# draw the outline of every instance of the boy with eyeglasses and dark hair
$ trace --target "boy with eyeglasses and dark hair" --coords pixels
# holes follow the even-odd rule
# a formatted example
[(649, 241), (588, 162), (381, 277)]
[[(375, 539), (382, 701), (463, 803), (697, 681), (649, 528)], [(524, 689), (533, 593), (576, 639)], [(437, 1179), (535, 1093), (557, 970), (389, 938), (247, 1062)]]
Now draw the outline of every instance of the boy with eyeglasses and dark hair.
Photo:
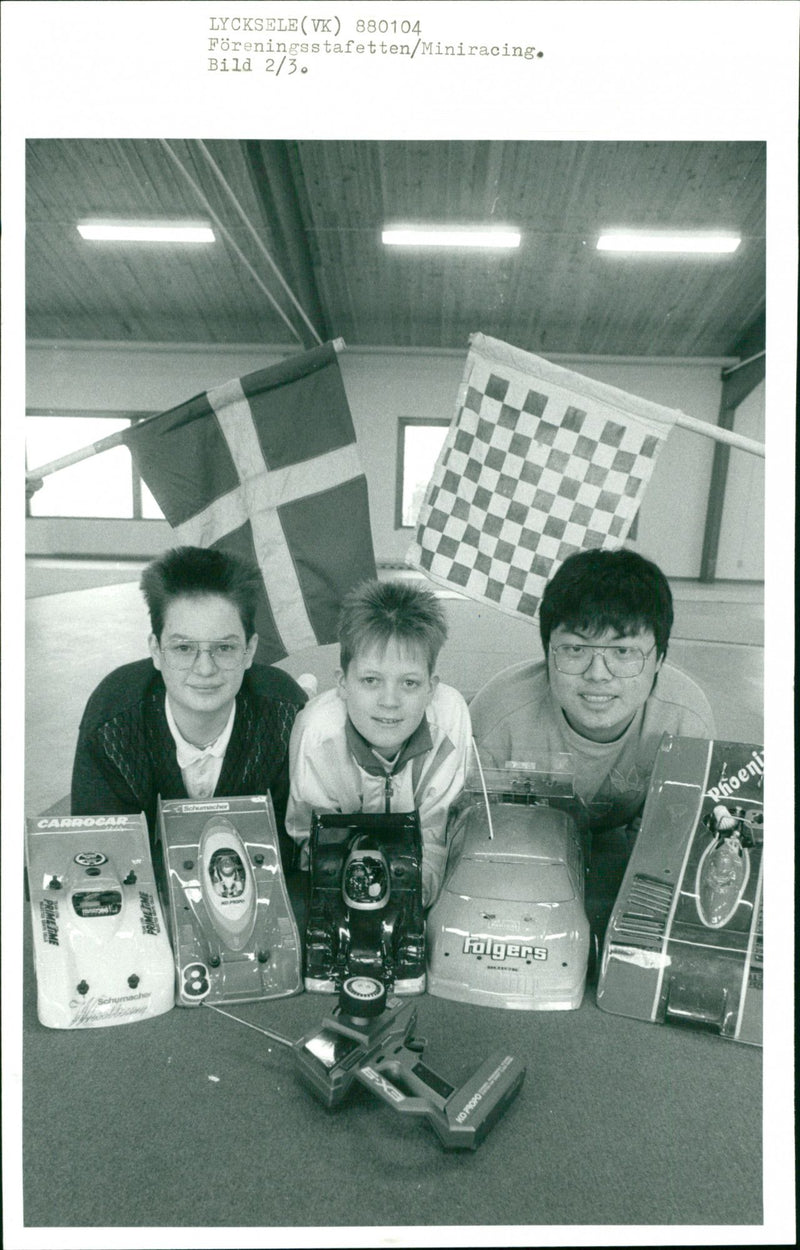
[(256, 649), (255, 615), (260, 578), (258, 570), (224, 552), (213, 548), (182, 547), (169, 550), (145, 568), (140, 583), (150, 616), (149, 658), (123, 665), (105, 677), (89, 699), (81, 723), (72, 776), (71, 811), (77, 815), (145, 812), (152, 836), (154, 832), (158, 798), (201, 798), (271, 793), (285, 866), (290, 867), (293, 847), (283, 828), (288, 792), (288, 746), (294, 718), (307, 697), (294, 680), (280, 669), (253, 663)]
[(666, 577), (654, 563), (629, 550), (589, 550), (568, 556), (547, 585), (540, 606), (540, 631), (545, 661), (514, 665), (492, 678), (470, 704), (474, 735), (482, 758), (498, 767), (537, 762), (551, 753), (569, 752), (575, 766), (575, 791), (593, 833), (628, 826), (641, 812), (662, 733), (713, 739), (714, 725), (710, 705), (697, 683), (665, 660), (673, 619), (672, 595)]

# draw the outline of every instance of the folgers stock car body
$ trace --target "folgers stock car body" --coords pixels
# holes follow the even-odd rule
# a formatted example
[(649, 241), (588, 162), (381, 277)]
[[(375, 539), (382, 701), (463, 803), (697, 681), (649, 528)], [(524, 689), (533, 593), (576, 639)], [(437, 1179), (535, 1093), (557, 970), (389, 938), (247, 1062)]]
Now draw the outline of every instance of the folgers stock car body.
[(269, 795), (201, 800), (167, 800), (159, 803), (160, 853), (167, 885), (170, 927), (175, 956), (178, 1003), (187, 1006), (208, 1003), (237, 1002), (291, 995), (302, 989), (300, 941), (283, 874), (274, 814)]
[(569, 805), (573, 785), (568, 756), (561, 756), (539, 769), (484, 769), (485, 790), (471, 778), (468, 804), (455, 821), (443, 890), (428, 915), (428, 991), (436, 996), (484, 1005), (527, 1010), (567, 1010), (579, 1007), (585, 988), (590, 939), (589, 925), (584, 908), (584, 858), (578, 827), (572, 815), (557, 804)]
[(760, 1046), (762, 1040), (763, 948), (762, 887), (764, 749), (758, 746), (665, 735), (661, 743), (645, 806), (642, 824), (606, 933), (597, 997), (599, 1006), (610, 1012), (660, 1023), (681, 1023), (711, 1030), (727, 1038)]
[(155, 884), (145, 815), (40, 817), (26, 820), (26, 863), (32, 917), (38, 1017), (46, 1027), (70, 1029), (122, 1024), (162, 1014), (174, 1006), (174, 979), (172, 953)]
[(314, 814), (309, 845), (309, 908), (306, 935), (305, 990), (330, 993), (340, 990), (345, 979), (356, 974), (375, 978), (397, 994), (421, 993), (425, 988), (425, 931), (421, 891), (422, 838), (417, 812), (343, 815), (337, 814)]

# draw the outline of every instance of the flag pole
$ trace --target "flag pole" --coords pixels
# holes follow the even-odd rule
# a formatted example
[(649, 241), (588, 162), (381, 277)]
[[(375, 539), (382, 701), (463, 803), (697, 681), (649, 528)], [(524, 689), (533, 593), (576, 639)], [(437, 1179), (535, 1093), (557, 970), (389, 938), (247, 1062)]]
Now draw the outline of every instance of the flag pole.
[(689, 430), (751, 453), (763, 459), (766, 452), (765, 445), (748, 437), (722, 427), (713, 425), (678, 411), (675, 424)]
[[(80, 449), (76, 450), (32, 470), (26, 470), (26, 481), (38, 481), (55, 472), (89, 458), (106, 450), (122, 444), (124, 431), (119, 431)], [(144, 419), (137, 424), (143, 424), (161, 414), (156, 413)]]
[[(756, 455), (763, 459), (766, 453), (765, 444), (723, 427), (713, 425), (672, 408), (670, 414), (676, 424), (683, 428)], [(476, 332), (469, 335), (470, 346), (475, 350), (487, 351), (506, 364), (523, 370), (526, 364), (538, 362), (539, 366), (561, 373), (570, 373), (556, 363)], [(642, 399), (641, 403), (647, 403), (649, 418), (666, 422), (666, 415), (659, 411), (663, 406)], [(588, 387), (595, 384), (607, 391), (614, 391), (620, 399), (624, 395), (619, 389), (581, 375)]]
[[(46, 476), (108, 450), (123, 444), (125, 431), (117, 431), (115, 433), (31, 470), (26, 470), (26, 482), (40, 482)], [(331, 345), (338, 354), (346, 349), (345, 340), (340, 337), (331, 341)], [(137, 429), (163, 414), (160, 411), (144, 417), (137, 422)]]

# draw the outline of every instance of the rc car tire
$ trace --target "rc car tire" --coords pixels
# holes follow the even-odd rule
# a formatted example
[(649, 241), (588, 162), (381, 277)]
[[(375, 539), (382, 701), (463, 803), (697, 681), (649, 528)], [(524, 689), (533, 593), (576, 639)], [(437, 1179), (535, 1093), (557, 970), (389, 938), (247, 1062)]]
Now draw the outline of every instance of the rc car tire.
[(347, 1014), (363, 1018), (378, 1016), (385, 1008), (386, 988), (382, 982), (373, 977), (354, 975), (345, 980), (340, 991), (339, 1000), (340, 1009)]

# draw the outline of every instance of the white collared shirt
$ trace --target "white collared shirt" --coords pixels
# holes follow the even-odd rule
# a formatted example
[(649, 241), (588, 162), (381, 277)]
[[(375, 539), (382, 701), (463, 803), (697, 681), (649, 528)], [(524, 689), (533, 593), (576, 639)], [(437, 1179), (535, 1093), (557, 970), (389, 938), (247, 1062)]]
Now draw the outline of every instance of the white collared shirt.
[(178, 763), (188, 796), (194, 799), (207, 798), (213, 796), (221, 771), (224, 757), (231, 735), (235, 717), (236, 705), (234, 701), (226, 726), (217, 738), (205, 748), (199, 748), (186, 740), (178, 728), (173, 716), (168, 695), (165, 704), (167, 723), (176, 745)]

